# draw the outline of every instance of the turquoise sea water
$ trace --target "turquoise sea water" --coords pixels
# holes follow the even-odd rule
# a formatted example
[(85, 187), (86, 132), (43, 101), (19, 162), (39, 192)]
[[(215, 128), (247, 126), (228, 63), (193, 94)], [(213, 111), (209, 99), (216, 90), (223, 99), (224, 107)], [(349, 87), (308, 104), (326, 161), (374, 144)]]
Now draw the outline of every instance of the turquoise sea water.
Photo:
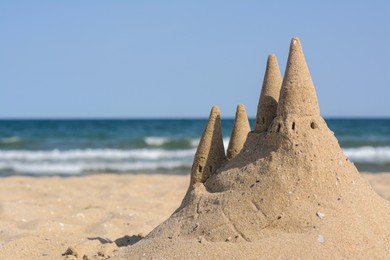
[[(181, 120), (0, 120), (0, 175), (75, 175), (102, 172), (124, 173), (153, 172), (160, 172), (176, 174), (185, 174), (189, 172), (200, 136), (206, 123), (206, 119), (185, 119)], [(390, 171), (390, 119), (327, 119), (327, 123), (338, 139), (345, 153), (357, 166), (361, 170), (374, 172), (383, 171)], [(222, 120), (225, 149), (229, 141), (233, 120)]]

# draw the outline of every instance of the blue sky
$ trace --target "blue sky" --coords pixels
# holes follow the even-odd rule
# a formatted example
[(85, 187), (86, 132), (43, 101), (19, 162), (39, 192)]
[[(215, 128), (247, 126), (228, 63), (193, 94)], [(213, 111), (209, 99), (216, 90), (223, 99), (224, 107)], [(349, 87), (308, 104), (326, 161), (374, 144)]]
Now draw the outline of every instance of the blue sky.
[(249, 117), (255, 115), (268, 53), (276, 53), (283, 74), (291, 37), (296, 36), (300, 37), (320, 102), (321, 114), (326, 117), (390, 117), (390, 1), (188, 1), (0, 1), (0, 118), (111, 118), (207, 117), (212, 105), (220, 106), (223, 117), (233, 117), (237, 103), (245, 104)]

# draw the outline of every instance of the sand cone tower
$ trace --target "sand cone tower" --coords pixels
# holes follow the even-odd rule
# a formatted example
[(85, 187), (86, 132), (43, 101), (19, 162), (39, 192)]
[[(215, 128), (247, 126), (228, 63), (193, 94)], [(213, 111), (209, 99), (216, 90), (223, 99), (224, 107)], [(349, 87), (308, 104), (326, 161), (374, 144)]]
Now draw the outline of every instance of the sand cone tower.
[(282, 88), (280, 94), (280, 99), (277, 114), (281, 116), (293, 115), (295, 114), (303, 116), (319, 115), (319, 107), (313, 83), (305, 59), (299, 39), (296, 37), (292, 39), (290, 46), (290, 50), (285, 73)]
[(264, 77), (261, 93), (259, 100), (256, 118), (255, 125), (255, 132), (262, 132), (267, 130), (272, 121), (275, 117), (277, 113), (277, 108), (282, 80), (280, 71), (277, 60), (275, 55), (271, 54), (268, 58), (266, 70)]
[[(213, 109), (194, 162), (190, 188), (181, 206), (166, 220), (141, 241), (125, 250), (118, 258), (219, 259), (300, 258), (305, 259), (373, 258), (384, 259), (390, 255), (390, 203), (375, 193), (365, 179), (361, 177), (356, 168), (344, 155), (335, 137), (320, 115), (315, 91), (298, 38), (292, 38), (289, 56), (280, 95), (276, 116), (266, 131), (258, 127), (258, 131), (251, 132), (248, 136), (241, 152), (231, 159), (221, 163), (224, 157), (219, 122), (219, 110)], [(200, 166), (205, 170), (209, 165), (213, 165), (213, 171), (195, 171)]]
[(208, 179), (211, 174), (217, 170), (225, 159), (225, 153), (222, 134), (220, 115), (220, 111), (218, 107), (214, 106), (211, 111), (208, 121), (202, 136), (196, 153), (191, 172), (191, 185), (198, 182), (204, 182)]
[(237, 107), (234, 125), (232, 131), (227, 152), (227, 159), (233, 159), (236, 155), (240, 153), (240, 152), (243, 147), (247, 137), (247, 134), (251, 131), (250, 126), (244, 105), (240, 104)]

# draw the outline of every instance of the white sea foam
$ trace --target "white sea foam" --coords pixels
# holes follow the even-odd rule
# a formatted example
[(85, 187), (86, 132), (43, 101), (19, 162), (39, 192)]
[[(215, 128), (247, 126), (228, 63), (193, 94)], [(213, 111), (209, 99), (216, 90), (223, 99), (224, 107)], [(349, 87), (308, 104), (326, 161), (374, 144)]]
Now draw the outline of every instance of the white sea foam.
[(170, 141), (170, 138), (164, 137), (159, 137), (152, 136), (148, 137), (145, 137), (144, 140), (146, 144), (153, 146), (160, 146)]
[[(138, 149), (130, 150), (108, 149), (100, 149), (70, 150), (62, 151), (58, 150), (44, 151), (12, 150), (0, 150), (0, 171), (9, 171), (39, 174), (79, 174), (85, 172), (119, 172), (148, 170), (169, 169), (173, 169), (181, 167), (191, 167), (196, 149), (190, 149), (174, 150), (152, 149)], [(356, 148), (344, 148), (344, 153), (348, 156), (351, 161), (358, 163), (390, 163), (390, 146), (378, 147), (365, 146)], [(225, 148), (227, 148), (229, 139), (224, 137)]]
[(199, 145), (200, 139), (201, 138), (195, 138), (197, 139), (192, 139), (190, 142), (191, 146), (193, 147), (197, 147)]
[(106, 149), (86, 149), (84, 150), (72, 150), (62, 151), (58, 150), (46, 151), (40, 151), (0, 150), (0, 171), (10, 171), (27, 173), (46, 174), (78, 174), (84, 172), (100, 172), (104, 171), (113, 172), (118, 172), (165, 169), (172, 169), (180, 167), (190, 167), (195, 153), (195, 149), (179, 150), (145, 149), (128, 150)]
[[(199, 145), (200, 139), (201, 138), (196, 138), (198, 139), (192, 139), (190, 143), (192, 147), (197, 147)], [(224, 139), (223, 137), (223, 141), (225, 150), (227, 150), (230, 139), (229, 137), (225, 137)]]
[(195, 149), (177, 150), (147, 149), (122, 150), (114, 149), (87, 149), (83, 150), (79, 149), (71, 150), (62, 151), (58, 150), (44, 151), (12, 150), (0, 150), (0, 160), (22, 160), (31, 161), (54, 160), (102, 160), (138, 159), (151, 160), (175, 158), (185, 158), (192, 157), (195, 153)]
[(190, 167), (192, 163), (178, 160), (172, 160), (168, 161), (148, 162), (133, 162), (129, 163), (117, 162), (63, 162), (22, 162), (16, 161), (0, 162), (0, 170), (4, 170), (27, 173), (44, 174), (67, 174), (71, 175), (78, 174), (85, 172), (122, 172), (144, 170), (171, 169), (182, 167)]
[(17, 136), (12, 136), (10, 137), (6, 137), (0, 138), (0, 143), (6, 144), (17, 143), (22, 141), (22, 139)]
[(225, 150), (227, 150), (229, 144), (230, 138), (223, 138), (223, 141)]
[(364, 147), (350, 148), (344, 148), (343, 150), (346, 156), (352, 161), (358, 163), (390, 163), (390, 147), (388, 146), (379, 147), (363, 146)]

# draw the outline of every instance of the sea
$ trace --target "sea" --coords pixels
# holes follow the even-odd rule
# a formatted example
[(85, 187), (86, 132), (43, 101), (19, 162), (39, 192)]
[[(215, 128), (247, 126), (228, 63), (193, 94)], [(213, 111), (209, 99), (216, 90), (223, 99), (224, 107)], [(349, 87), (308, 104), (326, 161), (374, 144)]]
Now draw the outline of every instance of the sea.
[[(207, 119), (141, 119), (121, 120), (0, 120), (0, 176), (22, 175), (43, 176), (51, 175), (62, 176), (69, 176), (102, 173), (129, 174), (145, 173), (188, 174), (190, 170), (197, 146), (206, 123)], [(390, 172), (390, 119), (326, 119), (328, 126), (335, 134), (345, 154), (357, 167), (360, 171), (379, 172)], [(227, 148), (234, 120), (225, 118), (222, 122), (223, 140)], [(254, 122), (250, 119), (252, 127)]]

